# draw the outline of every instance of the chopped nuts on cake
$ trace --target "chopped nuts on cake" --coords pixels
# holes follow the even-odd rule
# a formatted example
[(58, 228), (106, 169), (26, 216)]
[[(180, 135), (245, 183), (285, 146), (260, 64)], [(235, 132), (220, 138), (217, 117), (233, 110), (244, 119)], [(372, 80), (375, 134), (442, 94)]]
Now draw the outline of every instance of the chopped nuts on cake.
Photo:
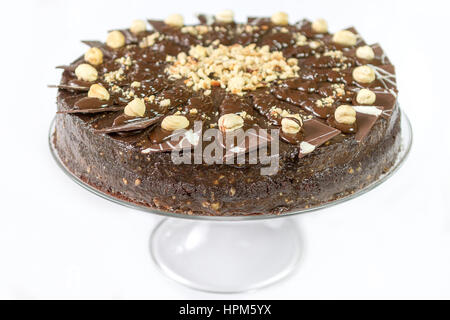
[(186, 85), (191, 87), (196, 91), (201, 89), (206, 90), (218, 85), (235, 94), (242, 95), (247, 91), (251, 91), (267, 85), (267, 83), (282, 79), (297, 77), (299, 69), (296, 59), (292, 59), (286, 60), (281, 52), (270, 52), (268, 46), (258, 47), (254, 44), (245, 47), (240, 45), (228, 46), (219, 45), (217, 48), (213, 46), (205, 47), (199, 45), (191, 47), (188, 55), (181, 53), (177, 56), (172, 65), (168, 66), (166, 70), (173, 79), (188, 78)]

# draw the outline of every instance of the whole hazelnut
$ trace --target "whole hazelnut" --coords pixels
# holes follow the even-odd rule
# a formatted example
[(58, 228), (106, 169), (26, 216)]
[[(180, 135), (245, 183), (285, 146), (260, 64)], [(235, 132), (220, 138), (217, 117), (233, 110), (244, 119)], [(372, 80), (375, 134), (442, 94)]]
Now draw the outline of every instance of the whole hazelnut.
[(116, 31), (111, 31), (108, 35), (106, 40), (106, 44), (111, 48), (116, 49), (123, 47), (125, 44), (125, 37), (122, 32), (115, 30)]
[(375, 58), (375, 54), (373, 50), (370, 46), (362, 46), (358, 48), (356, 52), (356, 56), (361, 59), (368, 60), (372, 60)]
[(282, 131), (285, 133), (290, 134), (294, 134), (299, 133), (302, 127), (301, 124), (301, 121), (295, 121), (294, 119), (290, 118), (283, 118), (281, 122), (282, 126)]
[(165, 130), (170, 131), (174, 131), (187, 128), (189, 125), (189, 121), (185, 116), (179, 115), (171, 115), (164, 118), (161, 124), (161, 127)]
[(226, 114), (222, 116), (221, 116), (218, 121), (219, 129), (223, 132), (231, 132), (238, 129), (243, 127), (244, 123), (244, 120), (239, 116), (235, 114)]
[(134, 34), (138, 34), (142, 32), (146, 31), (146, 22), (143, 20), (139, 20), (139, 19), (133, 21), (130, 27), (130, 31)]
[(142, 117), (145, 115), (146, 107), (143, 99), (136, 98), (129, 103), (128, 103), (124, 110), (125, 115), (132, 117)]
[(88, 97), (95, 98), (102, 100), (108, 101), (110, 99), (110, 95), (107, 89), (102, 86), (103, 85), (97, 84), (93, 84), (90, 88), (88, 93)]
[(80, 64), (75, 70), (75, 74), (79, 80), (90, 82), (96, 81), (98, 77), (98, 73), (96, 69), (92, 66), (88, 64)]
[(342, 124), (353, 125), (356, 121), (356, 112), (352, 106), (346, 105), (342, 105), (337, 108), (335, 112), (335, 119), (338, 123)]
[(312, 30), (316, 33), (327, 33), (328, 31), (328, 25), (326, 20), (322, 19), (318, 19), (312, 23)]
[(369, 66), (359, 66), (361, 67), (356, 67), (353, 71), (353, 76), (354, 80), (360, 83), (367, 84), (371, 83), (376, 80), (376, 75), (374, 69)]
[(289, 23), (288, 18), (288, 14), (284, 12), (278, 12), (274, 14), (273, 14), (271, 18), (272, 23), (278, 25), (286, 25)]
[(225, 10), (217, 14), (216, 15), (215, 17), (218, 22), (225, 23), (232, 23), (234, 20), (234, 12), (231, 10)]
[(355, 46), (357, 42), (357, 37), (353, 32), (346, 30), (341, 30), (334, 34), (332, 39), (334, 43), (339, 44), (345, 46)]
[(174, 27), (182, 27), (184, 24), (184, 20), (182, 15), (178, 14), (173, 14), (169, 16), (163, 21), (166, 23), (166, 24)]
[(370, 105), (375, 103), (376, 99), (376, 94), (372, 91), (368, 89), (363, 89), (358, 92), (357, 97), (356, 99), (359, 104), (366, 105)]
[(84, 56), (84, 60), (92, 65), (96, 66), (102, 64), (103, 62), (103, 53), (100, 49), (96, 47), (92, 47), (86, 52)]

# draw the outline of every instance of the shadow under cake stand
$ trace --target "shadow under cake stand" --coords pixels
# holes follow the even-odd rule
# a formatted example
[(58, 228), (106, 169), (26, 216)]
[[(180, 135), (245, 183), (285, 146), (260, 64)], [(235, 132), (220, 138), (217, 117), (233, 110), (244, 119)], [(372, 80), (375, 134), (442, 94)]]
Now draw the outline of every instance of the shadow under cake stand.
[(53, 143), (53, 136), (55, 129), (53, 120), (50, 128), (49, 137), (50, 150), (59, 167), (76, 183), (100, 197), (129, 208), (159, 215), (165, 217), (153, 231), (150, 241), (150, 252), (155, 263), (165, 275), (182, 284), (198, 290), (217, 293), (237, 293), (255, 290), (276, 283), (295, 271), (303, 253), (301, 234), (297, 224), (292, 218), (296, 215), (321, 210), (342, 203), (360, 196), (387, 181), (402, 165), (408, 157), (413, 141), (411, 124), (407, 116), (401, 111), (401, 130), (402, 146), (396, 162), (392, 168), (378, 179), (360, 191), (340, 199), (318, 206), (277, 215), (220, 217), (202, 216), (190, 216), (161, 211), (113, 197), (87, 184), (70, 172), (58, 156)]

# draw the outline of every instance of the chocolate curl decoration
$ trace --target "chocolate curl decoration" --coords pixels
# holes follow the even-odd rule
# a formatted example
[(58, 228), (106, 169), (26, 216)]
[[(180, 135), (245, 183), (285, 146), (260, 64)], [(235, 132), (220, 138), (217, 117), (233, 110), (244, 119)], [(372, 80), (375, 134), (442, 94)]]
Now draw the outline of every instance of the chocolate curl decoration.
[(304, 131), (304, 141), (300, 145), (299, 158), (302, 158), (308, 154), (312, 152), (317, 148), (341, 133), (341, 131), (324, 124), (318, 120), (313, 119), (304, 121), (303, 129)]
[(147, 128), (157, 123), (162, 119), (163, 115), (148, 119), (142, 119), (137, 118), (137, 120), (131, 121), (128, 123), (122, 125), (105, 128), (94, 130), (94, 132), (99, 133), (110, 133), (127, 132), (146, 129)]

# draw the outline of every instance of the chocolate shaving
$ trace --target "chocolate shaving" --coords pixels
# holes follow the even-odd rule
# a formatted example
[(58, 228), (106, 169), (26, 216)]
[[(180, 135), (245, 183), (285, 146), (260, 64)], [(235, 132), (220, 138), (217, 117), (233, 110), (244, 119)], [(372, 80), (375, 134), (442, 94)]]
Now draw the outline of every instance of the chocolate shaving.
[(155, 30), (161, 33), (164, 33), (171, 30), (171, 29), (173, 30), (174, 28), (166, 24), (164, 21), (160, 20), (147, 20), (149, 23), (153, 28)]
[(162, 115), (150, 119), (140, 120), (136, 120), (122, 125), (105, 128), (95, 130), (96, 133), (111, 133), (126, 132), (146, 129), (147, 128), (157, 123), (163, 116)]
[[(304, 122), (303, 128), (304, 132), (304, 140), (302, 143), (306, 142), (308, 144), (314, 147), (314, 149), (322, 145), (326, 142), (330, 140), (341, 133), (340, 131), (327, 125), (326, 125), (319, 121), (314, 119), (312, 119)], [(300, 144), (299, 158), (302, 158), (308, 154), (310, 154), (303, 151), (302, 144)]]
[(66, 90), (78, 91), (85, 92), (89, 91), (89, 87), (78, 86), (66, 85), (48, 85), (48, 88), (54, 88)]
[(104, 43), (100, 41), (92, 40), (85, 40), (81, 41), (81, 42), (89, 46), (90, 47), (103, 47), (104, 45)]
[[(371, 114), (360, 112), (356, 109), (356, 121), (358, 129), (355, 135), (355, 138), (358, 143), (361, 143), (369, 133), (376, 122), (380, 116), (380, 115)], [(367, 108), (376, 108), (380, 110), (381, 111), (383, 111), (384, 107), (369, 107), (364, 106), (359, 108), (362, 108), (360, 109)]]
[[(308, 94), (297, 90), (285, 88), (272, 88), (272, 94), (278, 99), (300, 107), (304, 110), (312, 113), (317, 117), (326, 119), (328, 116), (334, 112), (334, 109), (325, 106), (321, 107), (316, 106), (314, 99), (315, 99), (315, 94)], [(318, 95), (316, 98), (319, 99)]]
[(198, 14), (197, 17), (198, 21), (199, 19), (200, 24), (207, 25), (212, 25), (215, 21), (215, 17), (211, 15), (203, 14)]
[(85, 109), (79, 109), (63, 110), (56, 112), (59, 114), (94, 114), (98, 113), (107, 112), (120, 111), (124, 109), (124, 107), (117, 106), (114, 106), (110, 107), (99, 108)]
[(60, 65), (55, 67), (57, 69), (61, 69), (67, 71), (74, 72), (77, 66), (78, 65), (68, 65), (70, 66), (64, 65)]

